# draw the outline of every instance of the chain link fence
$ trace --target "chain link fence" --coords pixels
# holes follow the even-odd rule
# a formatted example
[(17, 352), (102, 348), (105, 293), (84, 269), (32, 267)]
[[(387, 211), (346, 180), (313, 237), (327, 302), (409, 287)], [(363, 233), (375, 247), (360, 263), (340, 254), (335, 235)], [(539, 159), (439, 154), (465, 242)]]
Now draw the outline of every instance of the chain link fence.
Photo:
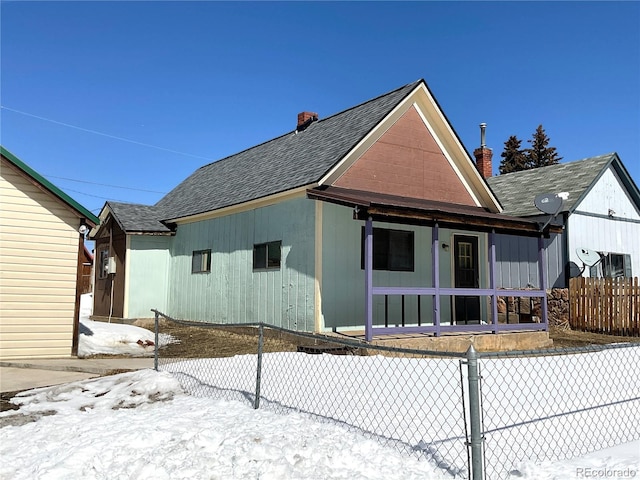
[(337, 423), (407, 454), (426, 459), (450, 474), (453, 478), (494, 479), (517, 477), (523, 462), (570, 458), (640, 438), (640, 346), (617, 345), (594, 348), (522, 352), (507, 354), (459, 354), (376, 346), (335, 336), (300, 333), (262, 324), (224, 325), (174, 320), (156, 311), (156, 336), (168, 335), (179, 341), (156, 349), (156, 369), (171, 372), (191, 395), (238, 401), (280, 413), (296, 412), (312, 416), (315, 420)]
[(640, 344), (614, 344), (567, 349), (551, 350), (543, 354), (539, 351), (480, 355), (480, 365), (484, 446), (484, 463), (489, 478), (503, 478), (509, 471), (516, 478), (523, 461), (559, 460), (583, 456), (588, 453), (640, 439)]

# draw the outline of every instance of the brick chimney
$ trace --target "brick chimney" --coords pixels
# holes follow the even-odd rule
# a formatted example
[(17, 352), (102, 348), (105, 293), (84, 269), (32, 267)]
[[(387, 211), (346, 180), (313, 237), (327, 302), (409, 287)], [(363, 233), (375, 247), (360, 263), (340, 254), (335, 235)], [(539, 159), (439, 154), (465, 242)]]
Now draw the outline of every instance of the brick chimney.
[(473, 151), (476, 161), (476, 165), (479, 172), (485, 179), (492, 176), (492, 149), (486, 147), (485, 140), (485, 135), (486, 123), (480, 123), (481, 135), (481, 146)]
[(313, 112), (309, 112), (305, 111), (298, 114), (297, 126), (296, 130), (301, 131), (308, 127), (312, 122), (318, 120), (318, 114)]

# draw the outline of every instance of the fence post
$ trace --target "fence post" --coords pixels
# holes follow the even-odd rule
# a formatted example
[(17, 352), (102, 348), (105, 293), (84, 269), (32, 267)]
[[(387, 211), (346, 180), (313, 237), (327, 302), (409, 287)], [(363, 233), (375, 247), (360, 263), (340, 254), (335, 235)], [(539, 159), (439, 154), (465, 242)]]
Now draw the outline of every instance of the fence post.
[(254, 409), (259, 409), (260, 399), (261, 375), (262, 365), (263, 339), (264, 326), (260, 322), (259, 329), (258, 347), (257, 360), (257, 365), (256, 388), (256, 392), (254, 404)]
[(483, 440), (481, 423), (480, 404), (480, 395), (478, 365), (478, 355), (472, 344), (466, 352), (467, 358), (469, 393), (469, 409), (471, 437), (470, 441), (471, 453), (471, 476), (472, 480), (483, 480), (483, 469), (482, 446)]
[(158, 360), (159, 338), (159, 316), (158, 311), (155, 311), (155, 335), (154, 358), (154, 370), (158, 372)]

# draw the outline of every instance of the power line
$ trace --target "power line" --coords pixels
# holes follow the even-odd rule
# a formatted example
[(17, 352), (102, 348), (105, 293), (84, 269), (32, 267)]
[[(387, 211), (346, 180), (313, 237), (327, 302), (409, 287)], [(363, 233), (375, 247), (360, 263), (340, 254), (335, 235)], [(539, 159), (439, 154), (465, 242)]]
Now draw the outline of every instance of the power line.
[(206, 157), (173, 150), (141, 142), (134, 140), (116, 136), (109, 134), (69, 124), (22, 111), (14, 109), (1, 105), (0, 104), (0, 109), (8, 110), (9, 111), (41, 120), (90, 133), (91, 133), (139, 145), (157, 149), (177, 154), (210, 161), (212, 160)]
[(119, 200), (103, 196), (95, 195), (71, 189), (66, 188), (63, 190), (76, 193), (91, 197), (103, 199), (107, 201), (111, 200), (112, 201), (124, 203), (131, 203), (125, 200)]
[(153, 193), (166, 194), (167, 192), (156, 191), (152, 190), (141, 189), (107, 184), (93, 182), (82, 180), (68, 178), (45, 174), (42, 174), (48, 178), (52, 178), (64, 180), (81, 183), (102, 186), (110, 187), (114, 188), (130, 190), (144, 192)]

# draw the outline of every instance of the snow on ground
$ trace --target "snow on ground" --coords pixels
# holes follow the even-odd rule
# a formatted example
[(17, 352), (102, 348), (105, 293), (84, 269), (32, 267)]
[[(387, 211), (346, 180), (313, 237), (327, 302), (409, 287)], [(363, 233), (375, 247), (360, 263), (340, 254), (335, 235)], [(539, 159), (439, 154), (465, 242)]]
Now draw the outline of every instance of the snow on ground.
[(58, 413), (18, 427), (8, 426), (0, 429), (0, 478), (19, 480), (80, 478), (87, 479), (274, 479), (438, 479), (451, 478), (430, 463), (407, 457), (335, 425), (317, 423), (300, 414), (281, 416), (265, 410), (254, 410), (240, 403), (191, 397), (182, 393), (179, 383), (167, 372), (142, 371), (29, 391), (14, 399), (24, 413), (35, 414), (54, 410)]
[[(274, 479), (360, 479), (364, 480), (423, 479), (444, 479), (452, 477), (428, 461), (406, 456), (335, 424), (317, 423), (302, 414), (279, 415), (262, 409), (255, 410), (238, 402), (191, 397), (183, 393), (179, 383), (169, 373), (144, 370), (27, 391), (12, 400), (21, 407), (17, 414), (57, 413), (20, 426), (6, 426), (0, 430), (0, 478), (19, 480), (80, 478), (87, 479)], [(639, 441), (574, 459), (558, 462), (528, 463), (512, 475), (513, 479), (632, 478), (640, 475)], [(16, 415), (16, 411), (7, 411), (0, 416)]]
[[(0, 428), (0, 478), (16, 480), (27, 479), (183, 479), (350, 479), (375, 480), (452, 478), (449, 473), (428, 460), (408, 456), (335, 423), (320, 423), (301, 413), (280, 415), (265, 409), (254, 410), (244, 402), (188, 396), (171, 373), (143, 370), (134, 372), (27, 391), (12, 399), (21, 409), (0, 413), (0, 422), (19, 416), (36, 420), (19, 426), (10, 425)], [(522, 462), (511, 472), (510, 479), (547, 480), (594, 478), (640, 478), (640, 440), (564, 461)], [(90, 351), (129, 353), (130, 342), (113, 340), (121, 334), (123, 325), (104, 324), (92, 330)], [(337, 361), (334, 356), (300, 357), (321, 361)], [(344, 381), (355, 378), (356, 373), (344, 372)], [(278, 364), (272, 364), (270, 368), (279, 369)]]
[[(132, 325), (99, 322), (88, 320), (92, 312), (93, 303), (92, 294), (85, 294), (81, 296), (80, 313), (80, 322), (78, 350), (78, 357), (84, 358), (99, 354), (112, 355), (149, 356), (154, 354), (155, 335), (152, 331)], [(170, 335), (160, 334), (158, 340), (161, 347), (175, 341)]]

